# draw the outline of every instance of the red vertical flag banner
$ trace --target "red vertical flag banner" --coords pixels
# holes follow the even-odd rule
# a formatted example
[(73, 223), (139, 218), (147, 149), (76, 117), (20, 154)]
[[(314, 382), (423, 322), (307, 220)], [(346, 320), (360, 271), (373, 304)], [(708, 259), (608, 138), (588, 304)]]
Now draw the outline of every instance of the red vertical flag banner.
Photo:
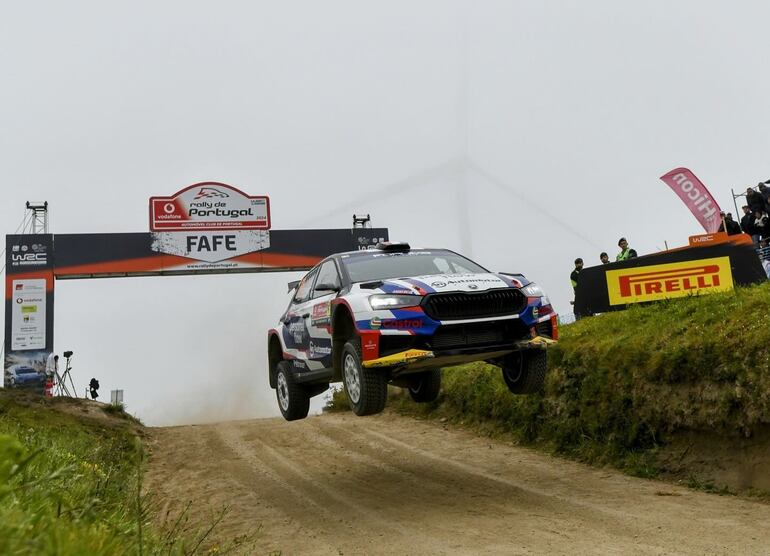
[(721, 224), (720, 209), (718, 204), (702, 182), (687, 168), (675, 168), (660, 178), (665, 183), (677, 194), (704, 228), (707, 233), (717, 232)]

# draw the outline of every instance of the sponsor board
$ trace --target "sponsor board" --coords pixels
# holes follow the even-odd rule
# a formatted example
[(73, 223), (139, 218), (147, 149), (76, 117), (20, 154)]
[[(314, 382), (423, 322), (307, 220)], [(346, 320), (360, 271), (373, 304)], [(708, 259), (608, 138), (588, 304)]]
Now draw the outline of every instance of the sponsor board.
[(250, 253), (270, 248), (270, 232), (253, 230), (238, 230), (226, 232), (219, 231), (185, 232), (160, 232), (152, 233), (151, 251), (185, 257), (209, 263), (218, 263)]
[(13, 301), (11, 311), (11, 350), (15, 351), (28, 350), (38, 350), (46, 348), (46, 279), (30, 279), (26, 280), (12, 280)]
[(270, 228), (269, 198), (265, 196), (249, 196), (236, 188), (225, 184), (214, 182), (205, 182), (188, 186), (170, 197), (150, 197), (150, 230), (155, 231), (224, 230), (266, 230)]
[(721, 257), (630, 268), (619, 270), (606, 271), (606, 278), (610, 305), (621, 305), (659, 300), (696, 294), (729, 291), (734, 288), (729, 256)]

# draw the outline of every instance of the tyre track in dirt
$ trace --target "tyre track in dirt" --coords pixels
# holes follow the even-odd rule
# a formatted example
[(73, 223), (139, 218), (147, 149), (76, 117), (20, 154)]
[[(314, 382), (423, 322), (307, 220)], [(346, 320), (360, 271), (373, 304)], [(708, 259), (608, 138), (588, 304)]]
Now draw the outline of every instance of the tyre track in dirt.
[(767, 554), (770, 546), (770, 506), (736, 498), (711, 495), (661, 483), (631, 478), (612, 471), (593, 468), (461, 431), (387, 414), (360, 419), (348, 414), (331, 414), (290, 423), (274, 419), (155, 429), (146, 485), (173, 515), (189, 500), (194, 501), (189, 514), (193, 523), (208, 524), (212, 510), (227, 504), (231, 508), (212, 538), (214, 543), (262, 528), (254, 546), (258, 553), (318, 554)]

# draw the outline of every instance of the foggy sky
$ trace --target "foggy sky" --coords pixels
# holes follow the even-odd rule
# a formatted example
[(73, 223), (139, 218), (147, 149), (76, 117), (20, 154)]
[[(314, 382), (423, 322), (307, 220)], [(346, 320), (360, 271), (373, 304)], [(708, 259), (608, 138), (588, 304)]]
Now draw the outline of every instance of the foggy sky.
[[(543, 286), (560, 312), (570, 312), (572, 259), (580, 255), (590, 267), (603, 249), (614, 257), (621, 234), (642, 254), (684, 244), (701, 229), (678, 198), (657, 178), (676, 166), (688, 166), (709, 187), (723, 209), (734, 212), (730, 191), (770, 178), (767, 162), (770, 111), (766, 27), (770, 9), (762, 2), (379, 2), (76, 2), (4, 3), (0, 23), (0, 221), (5, 234), (17, 228), (26, 200), (50, 202), (52, 233), (146, 232), (148, 197), (171, 194), (192, 183), (211, 179), (271, 198), (273, 228), (350, 227), (352, 211), (372, 213), (374, 226), (389, 227), (391, 237), (417, 245), (458, 249), (492, 270), (522, 272)], [(150, 424), (174, 424), (279, 414), (272, 390), (267, 387), (265, 337), (288, 303), (285, 284), (298, 274), (245, 275), (58, 281), (56, 288), (56, 351), (75, 350), (74, 377), (81, 392), (92, 375), (100, 379), (104, 400), (112, 388), (123, 388), (128, 409)]]

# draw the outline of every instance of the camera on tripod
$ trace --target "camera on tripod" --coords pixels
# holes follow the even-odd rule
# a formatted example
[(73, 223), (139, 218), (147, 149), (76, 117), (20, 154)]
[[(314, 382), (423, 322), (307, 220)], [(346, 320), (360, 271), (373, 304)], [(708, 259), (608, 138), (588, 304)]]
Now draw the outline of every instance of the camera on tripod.
[(69, 350), (71, 351), (65, 351), (63, 352), (63, 356), (68, 359), (72, 357), (73, 355), (73, 351)]

